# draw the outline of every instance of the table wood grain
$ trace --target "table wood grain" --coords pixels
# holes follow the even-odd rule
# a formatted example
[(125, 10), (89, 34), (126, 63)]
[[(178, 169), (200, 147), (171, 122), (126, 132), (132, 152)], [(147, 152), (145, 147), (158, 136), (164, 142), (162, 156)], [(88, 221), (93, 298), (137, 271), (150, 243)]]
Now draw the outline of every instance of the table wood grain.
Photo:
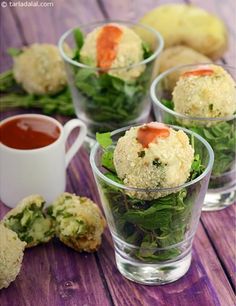
[[(68, 306), (72, 305), (87, 306), (102, 306), (111, 305), (124, 306), (128, 305), (137, 306), (153, 306), (158, 305), (175, 306), (231, 306), (236, 305), (235, 294), (235, 251), (236, 247), (235, 226), (235, 205), (218, 212), (202, 213), (201, 219), (194, 242), (192, 263), (189, 271), (183, 278), (171, 284), (163, 286), (145, 286), (132, 283), (121, 276), (115, 265), (114, 251), (110, 234), (106, 228), (101, 248), (94, 254), (78, 253), (66, 247), (55, 239), (47, 244), (26, 250), (21, 271), (16, 280), (7, 288), (0, 291), (0, 306)], [(34, 7), (23, 8), (19, 7), (11, 7), (1, 8), (0, 17), (0, 53), (1, 59), (0, 72), (11, 67), (12, 61), (5, 51), (10, 47), (19, 47), (36, 42), (43, 42), (56, 43), (61, 34), (71, 27), (84, 23), (111, 18), (136, 20), (149, 10), (161, 4), (174, 2), (165, 0), (72, 0), (68, 1), (54, 0), (54, 6), (46, 8)], [(89, 163), (88, 151), (82, 147), (69, 166), (67, 173), (67, 191), (90, 197), (100, 205), (98, 193)], [(234, 65), (236, 61), (235, 47), (236, 39), (236, 31), (234, 25), (234, 18), (235, 2), (231, 0), (220, 1), (214, 0), (193, 0), (185, 2), (196, 4), (221, 17), (227, 25), (230, 35), (229, 48), (221, 62)], [(2, 119), (22, 112), (21, 108), (0, 113)], [(0, 208), (0, 219), (9, 210), (2, 202)], [(54, 116), (64, 124), (69, 118), (60, 116)], [(24, 113), (38, 112), (35, 110), (23, 110)], [(73, 142), (74, 134), (68, 141)], [(181, 0), (176, 2), (185, 3)]]

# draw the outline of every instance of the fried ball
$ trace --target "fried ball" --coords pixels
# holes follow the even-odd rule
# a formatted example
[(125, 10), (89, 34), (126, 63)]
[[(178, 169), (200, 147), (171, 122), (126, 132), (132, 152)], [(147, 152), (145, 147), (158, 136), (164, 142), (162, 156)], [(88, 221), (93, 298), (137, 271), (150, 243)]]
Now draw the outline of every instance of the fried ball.
[(141, 19), (141, 23), (148, 25), (152, 27), (161, 33), (164, 39), (165, 45), (166, 48), (177, 45), (186, 45), (207, 56), (212, 59), (216, 59), (222, 56), (227, 47), (228, 37), (226, 28), (222, 21), (217, 17), (196, 6), (185, 4), (168, 4), (160, 6), (149, 12)]
[(49, 241), (53, 237), (54, 233), (53, 227), (53, 223), (51, 219), (45, 216), (43, 209), (45, 202), (41, 196), (37, 195), (32, 195), (25, 198), (14, 208), (7, 213), (4, 217), (2, 221), (6, 227), (16, 232), (19, 238), (27, 243), (26, 248), (35, 246), (40, 243), (44, 243)]
[[(136, 64), (143, 60), (143, 53), (142, 41), (140, 37), (131, 29), (127, 27), (116, 24), (109, 24), (95, 29), (86, 36), (83, 47), (81, 48), (80, 57), (81, 62), (87, 65), (95, 67), (100, 67), (98, 52), (99, 52), (99, 48), (98, 41), (102, 34), (104, 29), (111, 27), (121, 32), (121, 34), (117, 46), (114, 50), (106, 49), (103, 50), (103, 61), (107, 65), (106, 68), (120, 68)], [(131, 69), (126, 69), (108, 70), (109, 74), (124, 80), (134, 80), (141, 75), (145, 68), (145, 65), (140, 65)], [(106, 35), (109, 44), (115, 46), (115, 42), (111, 42), (111, 35)], [(113, 55), (112, 61), (110, 61), (110, 57)], [(105, 45), (104, 43), (100, 48)]]
[(224, 70), (221, 66), (213, 65), (206, 65), (204, 66), (198, 66), (198, 68), (193, 68), (188, 71), (186, 71), (182, 74), (173, 91), (173, 96), (174, 110), (179, 113), (194, 117), (216, 118), (232, 116), (236, 110), (236, 86), (235, 82), (228, 72)]
[(53, 94), (58, 92), (64, 88), (67, 83), (66, 73), (63, 61), (56, 46), (48, 44), (32, 44), (31, 46), (24, 48), (23, 52), (14, 58), (13, 72), (16, 80), (28, 93), (33, 94), (37, 94), (41, 95), (46, 94)]
[[(178, 186), (186, 182), (190, 174), (191, 167), (194, 157), (194, 150), (191, 146), (187, 135), (182, 130), (176, 131), (168, 127), (161, 123), (154, 122), (137, 127), (133, 127), (125, 133), (125, 135), (118, 140), (114, 153), (114, 165), (118, 176), (126, 186), (138, 188), (150, 189), (174, 187)], [(130, 195), (139, 199), (150, 200), (154, 198), (162, 197), (164, 193), (158, 192), (136, 192), (130, 192)], [(142, 128), (143, 137), (144, 141), (148, 141), (145, 146), (140, 141), (139, 133)]]
[(2, 224), (0, 224), (0, 289), (8, 287), (11, 282), (15, 280), (16, 276), (18, 275), (20, 271), (25, 247), (26, 243), (22, 241), (18, 238), (16, 233), (11, 230), (7, 228)]
[(57, 237), (65, 244), (70, 247), (80, 252), (84, 251), (89, 252), (93, 252), (97, 250), (101, 244), (101, 236), (104, 230), (106, 224), (105, 220), (102, 215), (100, 210), (96, 204), (88, 198), (76, 196), (75, 194), (63, 193), (52, 205), (48, 210), (48, 212), (52, 217), (55, 221), (56, 233)]
[[(174, 67), (180, 65), (194, 64), (203, 63), (209, 63), (213, 62), (209, 58), (202, 54), (186, 46), (176, 46), (165, 49), (163, 52), (160, 56), (158, 62), (159, 60), (159, 73), (161, 73)], [(166, 76), (165, 79), (165, 89), (172, 91), (174, 88), (179, 78), (179, 72), (177, 71), (173, 71), (173, 72)]]

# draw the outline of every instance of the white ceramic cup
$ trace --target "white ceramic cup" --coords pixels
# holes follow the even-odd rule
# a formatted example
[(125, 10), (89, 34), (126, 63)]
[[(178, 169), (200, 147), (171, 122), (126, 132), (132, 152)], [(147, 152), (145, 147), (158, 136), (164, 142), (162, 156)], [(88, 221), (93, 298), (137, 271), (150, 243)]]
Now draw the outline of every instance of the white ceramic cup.
[[(18, 202), (25, 197), (32, 194), (42, 194), (48, 205), (65, 190), (66, 184), (66, 169), (75, 154), (81, 146), (86, 136), (87, 129), (84, 123), (78, 119), (73, 119), (69, 121), (63, 126), (55, 119), (47, 116), (35, 114), (24, 114), (22, 115), (12, 116), (2, 121), (1, 125), (15, 118), (21, 118), (25, 117), (36, 118), (51, 121), (59, 128), (60, 132), (59, 137), (52, 143), (42, 148), (26, 150), (12, 148), (0, 143), (0, 197), (4, 204), (10, 207), (15, 207)], [(72, 130), (77, 127), (81, 127), (79, 134), (67, 152), (65, 147), (67, 139)]]

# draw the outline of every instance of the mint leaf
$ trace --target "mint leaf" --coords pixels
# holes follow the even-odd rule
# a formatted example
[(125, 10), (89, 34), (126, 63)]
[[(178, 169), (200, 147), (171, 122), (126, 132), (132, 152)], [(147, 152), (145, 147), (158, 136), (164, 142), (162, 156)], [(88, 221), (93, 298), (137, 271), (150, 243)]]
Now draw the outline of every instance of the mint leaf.
[(106, 150), (103, 155), (102, 158), (102, 166), (113, 172), (115, 172), (115, 167), (113, 161), (113, 156), (114, 150), (112, 149), (113, 150), (109, 149), (111, 150)]
[(82, 48), (84, 41), (83, 35), (80, 29), (78, 28), (77, 28), (73, 30), (73, 33), (74, 39), (76, 43), (76, 45), (79, 51)]
[(111, 145), (112, 144), (111, 133), (109, 132), (105, 133), (96, 133), (96, 139), (98, 143), (99, 143), (101, 147), (105, 149)]
[(172, 110), (174, 110), (174, 104), (172, 100), (162, 99), (161, 98), (161, 103), (168, 108)]
[(146, 42), (142, 42), (143, 54), (144, 59), (149, 58), (152, 54), (151, 48), (150, 47), (148, 43)]
[(23, 52), (21, 49), (15, 48), (9, 48), (8, 47), (7, 52), (10, 56), (15, 57), (19, 55)]

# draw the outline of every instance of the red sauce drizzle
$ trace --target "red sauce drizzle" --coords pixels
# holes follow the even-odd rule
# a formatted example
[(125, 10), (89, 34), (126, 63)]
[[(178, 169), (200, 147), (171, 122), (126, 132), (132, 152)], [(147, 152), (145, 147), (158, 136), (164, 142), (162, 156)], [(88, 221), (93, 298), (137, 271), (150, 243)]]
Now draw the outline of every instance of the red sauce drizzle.
[(27, 117), (23, 117), (21, 118), (16, 118), (8, 121), (0, 126), (0, 142), (9, 147), (17, 149), (28, 150), (40, 148), (44, 147), (54, 142), (59, 138), (60, 134), (60, 130), (58, 126), (54, 123), (48, 120), (39, 118)]
[(138, 132), (137, 137), (138, 142), (145, 148), (147, 148), (148, 147), (150, 143), (154, 142), (157, 137), (165, 138), (169, 136), (170, 132), (168, 127), (162, 123), (152, 122), (153, 123), (149, 123), (139, 128)]
[(122, 30), (119, 28), (113, 25), (107, 25), (102, 28), (101, 32), (98, 37), (96, 46), (97, 52), (97, 67), (103, 68), (106, 69), (110, 68), (111, 65), (117, 54), (117, 47), (120, 41), (122, 34)]
[(184, 72), (182, 75), (183, 77), (196, 76), (207, 76), (212, 75), (214, 71), (213, 70), (209, 68), (204, 68), (206, 69), (201, 69), (189, 71)]

